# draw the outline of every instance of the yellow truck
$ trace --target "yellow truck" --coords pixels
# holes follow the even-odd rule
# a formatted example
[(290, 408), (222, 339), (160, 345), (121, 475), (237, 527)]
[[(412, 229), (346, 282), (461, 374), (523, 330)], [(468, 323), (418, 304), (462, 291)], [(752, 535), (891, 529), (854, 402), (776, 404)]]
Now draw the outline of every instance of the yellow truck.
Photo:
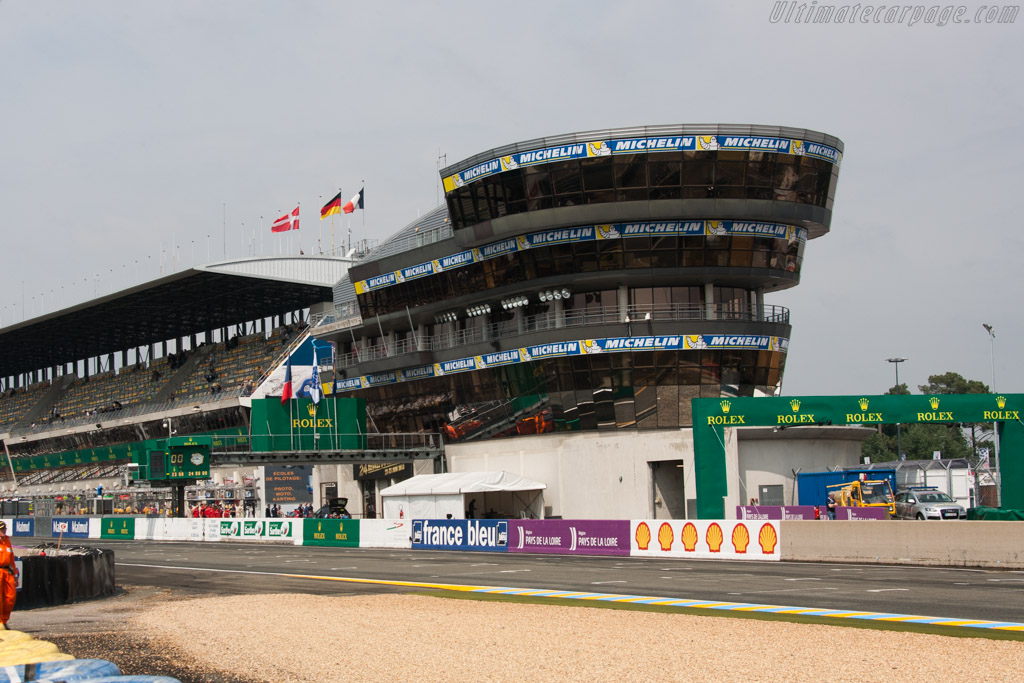
[(895, 516), (895, 500), (890, 484), (888, 480), (855, 480), (850, 482), (839, 484), (828, 485), (830, 499), (834, 500), (836, 506), (853, 507), (885, 507), (891, 517)]

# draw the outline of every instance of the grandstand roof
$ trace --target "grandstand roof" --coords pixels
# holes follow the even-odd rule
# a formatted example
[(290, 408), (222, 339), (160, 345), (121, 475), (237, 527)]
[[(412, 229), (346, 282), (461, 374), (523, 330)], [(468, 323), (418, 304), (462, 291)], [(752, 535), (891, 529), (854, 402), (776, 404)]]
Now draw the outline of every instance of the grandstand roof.
[(372, 261), (408, 251), (428, 244), (453, 237), (453, 232), (449, 218), (446, 204), (442, 204), (411, 222), (387, 239), (378, 247), (359, 260), (362, 261)]
[(344, 259), (314, 256), (269, 258), (248, 258), (195, 267), (67, 308), (0, 329), (0, 376), (11, 375), (120, 351), (301, 309), (332, 298), (331, 287), (344, 276), (350, 261)]

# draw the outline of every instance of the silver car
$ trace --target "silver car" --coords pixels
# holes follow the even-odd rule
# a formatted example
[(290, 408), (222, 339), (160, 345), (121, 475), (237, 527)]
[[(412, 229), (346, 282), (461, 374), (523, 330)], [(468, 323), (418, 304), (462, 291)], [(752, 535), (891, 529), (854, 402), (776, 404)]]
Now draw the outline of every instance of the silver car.
[(937, 520), (964, 519), (968, 516), (966, 510), (948, 495), (943, 492), (933, 489), (909, 489), (898, 493), (895, 498), (895, 507), (896, 517), (900, 519)]

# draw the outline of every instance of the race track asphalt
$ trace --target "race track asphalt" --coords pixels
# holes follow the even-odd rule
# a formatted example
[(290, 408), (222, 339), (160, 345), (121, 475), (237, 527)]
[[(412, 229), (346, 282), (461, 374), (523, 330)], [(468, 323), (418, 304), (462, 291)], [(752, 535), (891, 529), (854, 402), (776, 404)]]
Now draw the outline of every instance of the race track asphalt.
[(1021, 621), (1024, 616), (1024, 572), (904, 566), (627, 558), (340, 548), (261, 544), (130, 541), (91, 541), (82, 543), (115, 551), (117, 583), (141, 586), (167, 586), (185, 588), (197, 593), (230, 594), (297, 592), (327, 595), (418, 590), (409, 587), (338, 580), (360, 579), (567, 590), (834, 609), (885, 612), (992, 621)]

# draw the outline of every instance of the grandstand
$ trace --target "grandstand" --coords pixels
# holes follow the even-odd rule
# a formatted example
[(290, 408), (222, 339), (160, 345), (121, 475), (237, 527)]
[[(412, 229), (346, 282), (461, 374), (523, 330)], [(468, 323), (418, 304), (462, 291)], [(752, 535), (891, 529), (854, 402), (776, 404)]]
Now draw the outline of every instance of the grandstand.
[[(115, 457), (122, 445), (168, 435), (170, 419), (181, 434), (245, 427), (246, 396), (266, 377), (285, 352), (304, 335), (310, 316), (332, 308), (332, 286), (345, 275), (349, 260), (319, 256), (238, 259), (189, 269), (66, 309), (0, 329), (0, 442), (12, 461), (0, 474), (0, 480), (10, 481), (14, 468), (23, 473), (16, 482), (22, 487), (116, 477), (127, 459)], [(104, 461), (83, 466), (46, 468), (24, 472), (22, 458), (89, 449), (107, 449)]]

